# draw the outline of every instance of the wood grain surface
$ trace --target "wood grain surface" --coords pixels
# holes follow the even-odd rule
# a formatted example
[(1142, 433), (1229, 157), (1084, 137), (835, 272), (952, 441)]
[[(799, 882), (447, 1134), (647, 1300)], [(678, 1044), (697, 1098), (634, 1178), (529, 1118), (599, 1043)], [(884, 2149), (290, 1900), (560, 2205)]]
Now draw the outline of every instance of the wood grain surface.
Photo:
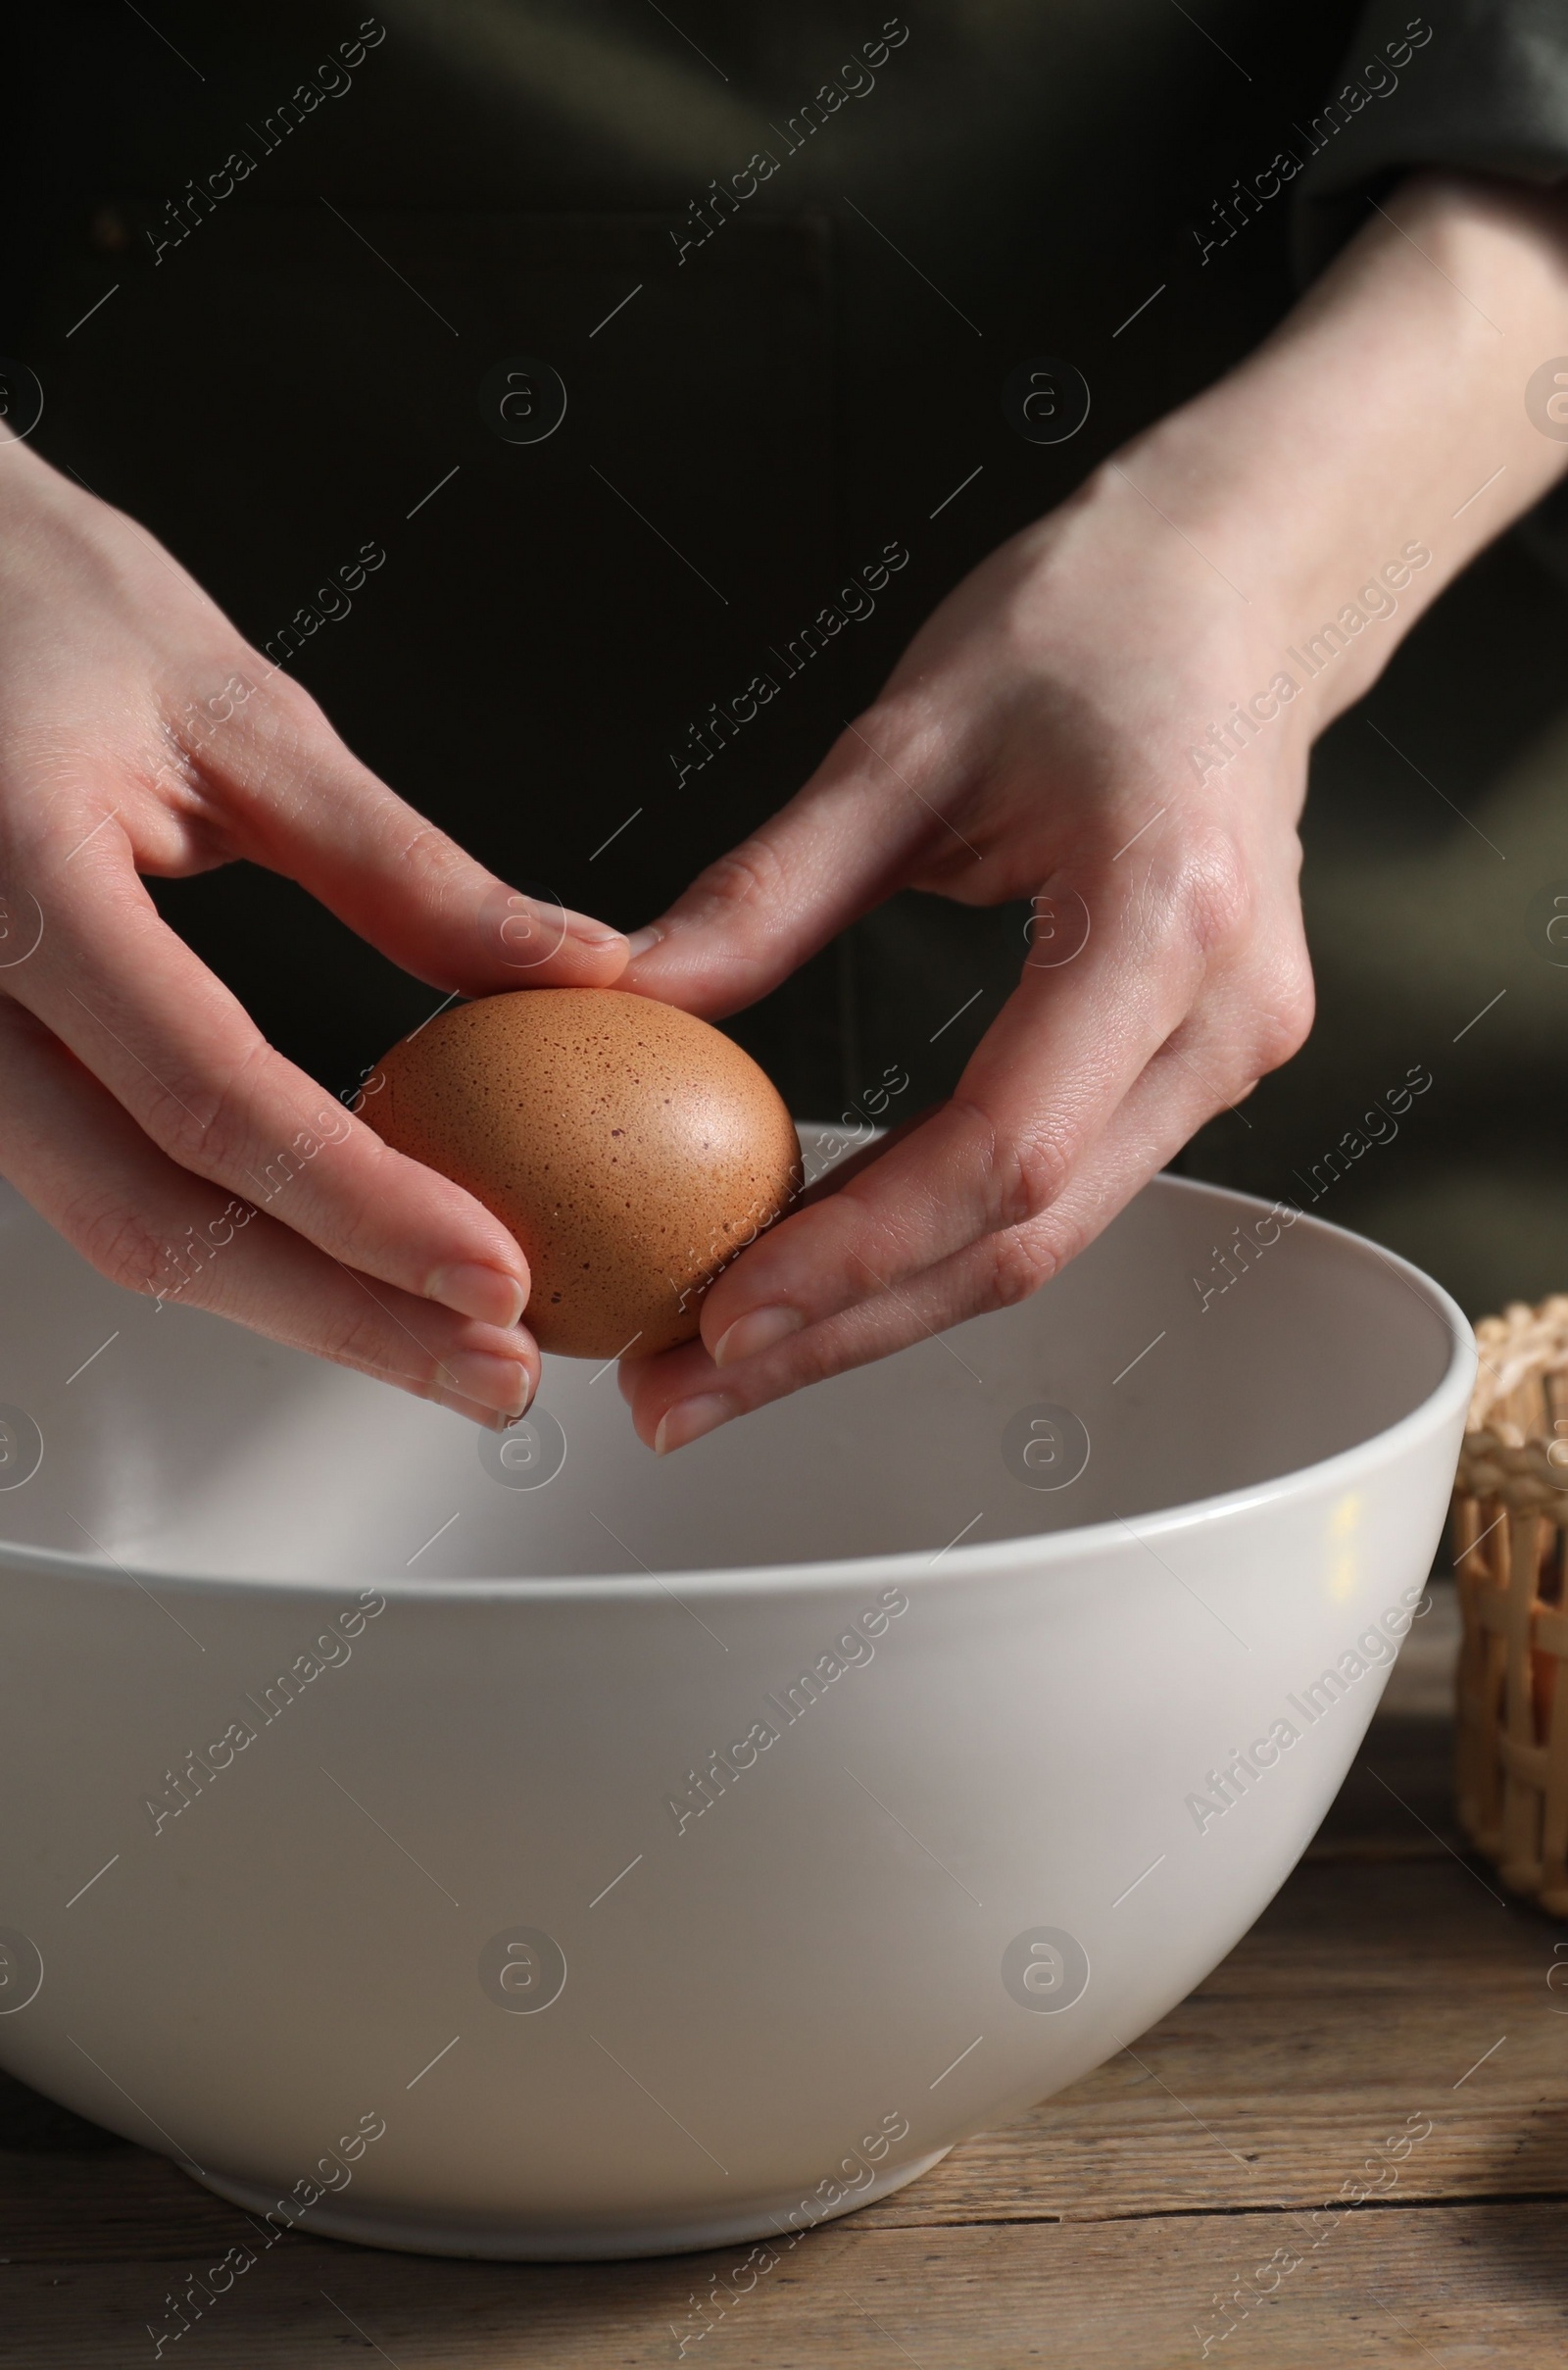
[[(784, 2370), (833, 2363), (857, 2370), (998, 2370), (1048, 2362), (1075, 2370), (1169, 2370), (1205, 2360), (1236, 2370), (1378, 2366), (1557, 2370), (1568, 2355), (1568, 1992), (1547, 1985), (1564, 1926), (1501, 1898), (1489, 1872), (1462, 1856), (1451, 1821), (1446, 1677), (1452, 1623), (1441, 1599), (1428, 1632), (1415, 1631), (1354, 1772), (1309, 1855), (1250, 1934), (1202, 1986), (1131, 2049), (1011, 2128), (975, 2139), (907, 2190), (805, 2238), (749, 2287), (745, 2248), (645, 2262), (562, 2267), (462, 2263), (284, 2236), (160, 2358), (188, 2370), (321, 2370), (361, 2359), (404, 2370), (629, 2370), (685, 2359), (710, 2370)], [(165, 2162), (0, 2081), (0, 2356), (24, 2370), (113, 2370), (153, 2361), (168, 2294), (256, 2228)]]

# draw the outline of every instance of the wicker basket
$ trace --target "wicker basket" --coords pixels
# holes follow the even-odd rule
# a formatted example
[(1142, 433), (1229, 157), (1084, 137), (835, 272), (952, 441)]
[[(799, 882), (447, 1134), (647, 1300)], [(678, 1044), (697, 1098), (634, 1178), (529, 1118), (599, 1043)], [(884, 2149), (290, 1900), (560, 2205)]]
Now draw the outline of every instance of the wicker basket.
[(1559, 1676), (1568, 1655), (1568, 1299), (1566, 1294), (1533, 1308), (1519, 1303), (1475, 1327), (1482, 1360), (1455, 1481), (1453, 1545), (1462, 1628), (1457, 1689), (1457, 1808), (1462, 1830), (1509, 1887), (1557, 1916), (1568, 1916), (1568, 1687)]

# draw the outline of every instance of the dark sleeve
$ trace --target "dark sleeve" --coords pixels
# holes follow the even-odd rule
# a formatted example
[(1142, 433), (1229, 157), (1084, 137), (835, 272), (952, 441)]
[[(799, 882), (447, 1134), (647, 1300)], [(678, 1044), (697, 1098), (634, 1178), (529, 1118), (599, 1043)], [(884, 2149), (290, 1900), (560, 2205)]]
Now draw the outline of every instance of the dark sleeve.
[(1426, 0), (1421, 14), (1411, 14), (1409, 0), (1369, 0), (1333, 88), (1307, 125), (1314, 152), (1298, 184), (1294, 231), (1298, 269), (1303, 280), (1321, 268), (1366, 217), (1369, 198), (1378, 198), (1405, 173), (1425, 165), (1472, 171), (1546, 185), (1568, 178), (1568, 0)]

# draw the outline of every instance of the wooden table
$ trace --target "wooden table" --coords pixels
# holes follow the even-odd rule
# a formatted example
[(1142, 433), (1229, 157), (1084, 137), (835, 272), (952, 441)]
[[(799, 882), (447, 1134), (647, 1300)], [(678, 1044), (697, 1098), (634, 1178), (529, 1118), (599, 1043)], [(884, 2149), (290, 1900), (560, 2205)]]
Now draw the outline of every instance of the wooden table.
[[(319, 2370), (353, 2361), (448, 2370), (606, 2369), (675, 2361), (706, 2298), (710, 2333), (685, 2346), (705, 2370), (841, 2364), (949, 2370), (1050, 2362), (1071, 2370), (1165, 2370), (1205, 2358), (1230, 2370), (1296, 2370), (1296, 2365), (1478, 2365), (1561, 2370), (1568, 2343), (1568, 1929), (1497, 1897), (1485, 1874), (1457, 1855), (1449, 1806), (1447, 1695), (1452, 1601), (1445, 1595), (1411, 1638), (1355, 1771), (1310, 1854), (1249, 1937), (1199, 1990), (1133, 2048), (1013, 2128), (971, 2142), (906, 2192), (810, 2235), (744, 2295), (724, 2285), (747, 2251), (559, 2269), (400, 2256), (286, 2236), (161, 2358), (185, 2370)], [(98, 2131), (11, 2083), (0, 2087), (0, 2358), (24, 2370), (147, 2364), (169, 2293), (252, 2234), (245, 2220), (155, 2156)]]

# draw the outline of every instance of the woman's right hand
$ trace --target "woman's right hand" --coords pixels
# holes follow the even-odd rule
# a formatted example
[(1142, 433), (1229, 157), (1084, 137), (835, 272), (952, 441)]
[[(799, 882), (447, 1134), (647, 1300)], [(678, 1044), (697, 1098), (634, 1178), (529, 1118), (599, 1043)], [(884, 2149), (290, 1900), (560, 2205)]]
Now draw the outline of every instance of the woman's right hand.
[(521, 1320), (530, 1276), (510, 1232), (466, 1191), (386, 1146), (340, 1102), (269, 1045), (234, 997), (161, 918), (138, 874), (187, 876), (241, 857), (293, 878), (384, 954), (440, 992), (480, 996), (527, 986), (610, 986), (627, 962), (625, 939), (602, 924), (516, 897), (353, 758), (305, 690), (249, 646), (183, 569), (137, 524), (62, 477), (15, 437), (0, 438), (0, 1171), (110, 1280), (161, 1303), (191, 1303), (498, 1426), (524, 1408), (538, 1384), (538, 1350)]

